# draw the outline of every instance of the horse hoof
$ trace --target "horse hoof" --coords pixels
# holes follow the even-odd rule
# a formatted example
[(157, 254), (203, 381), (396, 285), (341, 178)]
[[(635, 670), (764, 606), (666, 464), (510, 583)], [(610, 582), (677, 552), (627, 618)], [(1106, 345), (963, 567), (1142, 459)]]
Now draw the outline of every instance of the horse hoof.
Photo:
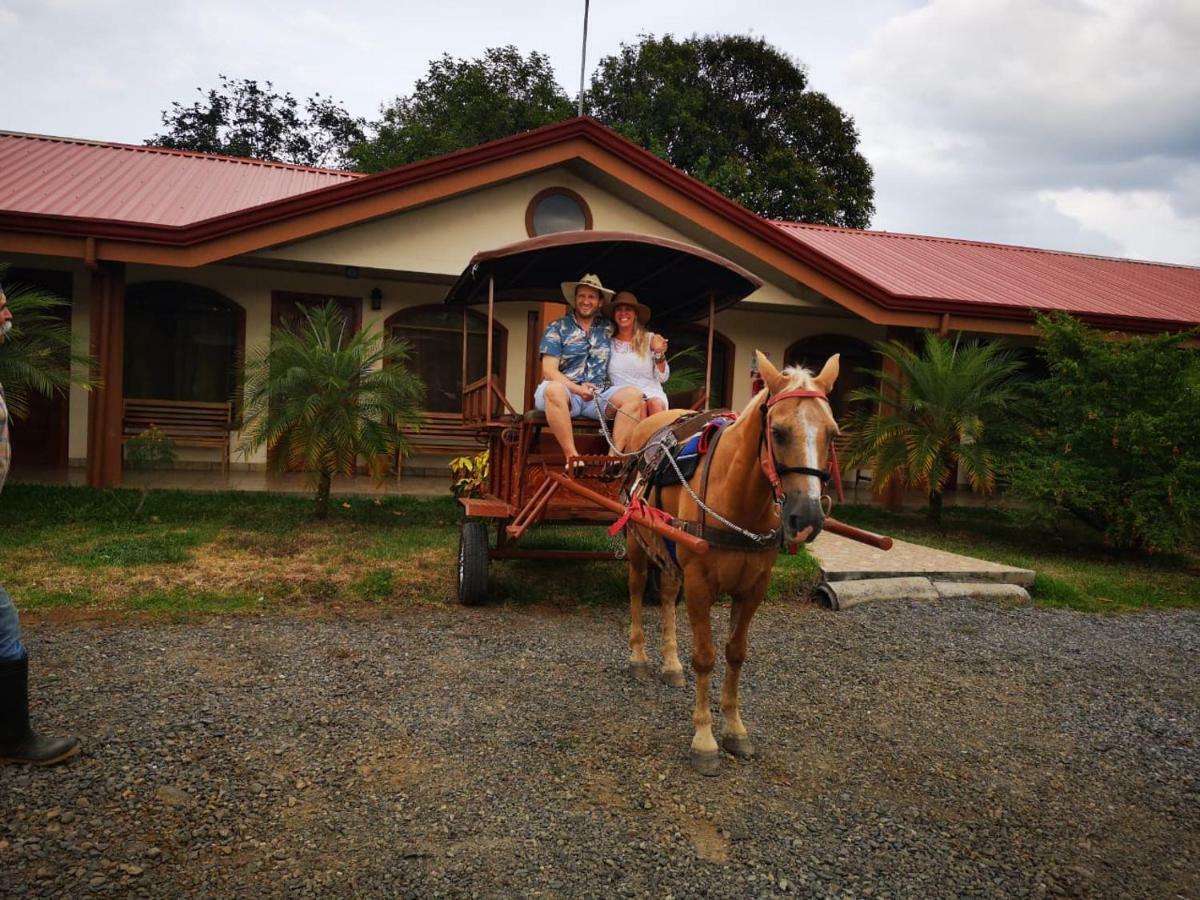
[(633, 663), (631, 662), (628, 667), (629, 674), (634, 678), (638, 680), (647, 680), (650, 676), (650, 669), (648, 663), (643, 662), (639, 663)]
[(670, 687), (681, 688), (686, 686), (686, 680), (682, 671), (675, 670), (661, 672), (661, 680)]
[(690, 763), (697, 772), (707, 777), (718, 776), (721, 766), (721, 757), (718, 751), (703, 752), (690, 750)]
[(732, 755), (739, 758), (748, 759), (754, 757), (754, 751), (753, 744), (747, 735), (726, 735), (722, 737), (721, 744), (722, 748)]

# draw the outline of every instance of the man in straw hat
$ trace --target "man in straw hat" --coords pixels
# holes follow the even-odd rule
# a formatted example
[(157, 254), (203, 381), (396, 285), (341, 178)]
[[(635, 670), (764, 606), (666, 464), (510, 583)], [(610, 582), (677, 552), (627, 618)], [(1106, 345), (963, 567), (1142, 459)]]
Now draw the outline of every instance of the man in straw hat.
[(568, 460), (578, 455), (571, 423), (573, 416), (599, 419), (602, 410), (610, 418), (615, 416), (613, 438), (618, 448), (624, 449), (626, 438), (641, 417), (642, 402), (641, 393), (632, 387), (616, 388), (609, 385), (608, 371), (614, 323), (598, 314), (601, 302), (611, 299), (614, 292), (604, 287), (596, 274), (586, 274), (581, 279), (562, 283), (563, 296), (573, 311), (549, 324), (540, 344), (543, 380), (535, 392), (534, 401), (537, 409), (545, 412), (549, 427)]

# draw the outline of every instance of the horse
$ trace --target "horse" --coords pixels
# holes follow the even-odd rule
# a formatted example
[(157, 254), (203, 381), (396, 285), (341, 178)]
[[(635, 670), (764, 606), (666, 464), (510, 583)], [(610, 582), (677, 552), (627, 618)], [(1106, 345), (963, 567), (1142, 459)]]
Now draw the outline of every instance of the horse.
[[(688, 483), (712, 513), (759, 537), (756, 542), (742, 536), (715, 522), (680, 485), (662, 489), (658, 503), (664, 512), (711, 542), (706, 554), (693, 553), (680, 543), (670, 555), (661, 539), (647, 529), (629, 524), (626, 535), (630, 605), (630, 670), (637, 678), (649, 677), (642, 621), (642, 605), (651, 563), (660, 570), (662, 681), (679, 688), (685, 685), (676, 639), (676, 602), (681, 585), (693, 636), (692, 664), (696, 679), (690, 763), (703, 776), (720, 774), (720, 752), (713, 734), (708, 684), (716, 660), (711, 625), (711, 607), (723, 593), (732, 596), (731, 631), (725, 650), (727, 669), (720, 696), (724, 727), (720, 746), (738, 758), (751, 758), (755, 751), (739, 712), (738, 681), (747, 655), (749, 623), (767, 593), (772, 569), (783, 543), (810, 542), (821, 532), (825, 517), (823, 497), (833, 439), (839, 432), (827, 398), (838, 376), (839, 355), (832, 356), (816, 376), (797, 366), (778, 371), (763, 354), (756, 351), (758, 367), (766, 385), (724, 431)], [(630, 436), (629, 446), (643, 448), (659, 429), (679, 418), (686, 411), (668, 410), (641, 421)]]

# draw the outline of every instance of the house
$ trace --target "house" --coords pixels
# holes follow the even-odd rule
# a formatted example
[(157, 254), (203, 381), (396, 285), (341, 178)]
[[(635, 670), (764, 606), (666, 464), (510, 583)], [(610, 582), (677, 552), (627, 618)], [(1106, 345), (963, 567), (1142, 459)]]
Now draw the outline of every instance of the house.
[[(712, 404), (738, 406), (749, 400), (751, 352), (758, 347), (785, 364), (841, 352), (845, 361), (839, 399), (854, 384), (853, 368), (868, 363), (870, 342), (927, 329), (1032, 338), (1032, 310), (1064, 309), (1097, 326), (1133, 333), (1181, 329), (1200, 324), (1200, 269), (939, 238), (823, 227), (762, 219), (589, 118), (578, 119), (374, 175), (83, 140), (0, 132), (0, 259), (14, 266), (9, 278), (46, 285), (68, 299), (71, 328), (99, 361), (101, 389), (41, 403), (29, 423), (16, 430), (17, 457), (60, 466), (87, 466), (89, 484), (108, 487), (122, 481), (122, 409), (126, 398), (221, 402), (231, 396), (237, 362), (302, 305), (334, 299), (356, 327), (377, 324), (413, 343), (415, 366), (427, 383), (430, 415), (452, 419), (458, 409), (462, 364), (461, 318), (440, 302), (473, 253), (543, 233), (578, 228), (640, 232), (689, 242), (721, 254), (758, 275), (765, 284), (742, 304), (717, 314)], [(501, 304), (495, 325), (495, 371), (516, 408), (528, 407), (538, 377), (536, 349), (542, 329), (563, 307), (531, 301)], [(467, 355), (470, 378), (483, 375), (486, 319), (472, 315)], [(703, 341), (704, 328), (672, 334), (672, 348)], [(182, 461), (210, 465), (214, 455), (200, 447), (181, 452)], [(263, 454), (239, 464), (263, 466)]]

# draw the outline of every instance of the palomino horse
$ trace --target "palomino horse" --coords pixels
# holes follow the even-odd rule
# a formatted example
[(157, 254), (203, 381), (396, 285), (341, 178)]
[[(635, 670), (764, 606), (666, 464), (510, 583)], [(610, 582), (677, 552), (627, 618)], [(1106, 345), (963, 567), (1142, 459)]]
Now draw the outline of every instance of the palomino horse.
[[(707, 554), (695, 555), (679, 544), (674, 563), (661, 564), (662, 679), (675, 687), (685, 685), (676, 642), (675, 607), (681, 582), (693, 635), (693, 668), (696, 676), (691, 763), (703, 775), (718, 775), (721, 757), (713, 734), (708, 682), (716, 660), (710, 618), (713, 603), (724, 593), (732, 597), (731, 632), (725, 648), (727, 670), (720, 695), (724, 726), (721, 747), (739, 758), (753, 756), (753, 747), (738, 708), (739, 675), (746, 657), (749, 623), (764, 598), (781, 544), (812, 540), (822, 529), (825, 517), (822, 502), (830, 450), (838, 429), (826, 399), (839, 373), (839, 355), (832, 356), (816, 377), (800, 367), (779, 371), (759, 352), (758, 365), (766, 385), (733, 424), (727, 426), (709, 456), (688, 483), (712, 511), (751, 533), (778, 535), (754, 546), (747, 537), (739, 548), (732, 532), (706, 515), (704, 534), (712, 546)], [(631, 612), (631, 671), (640, 676), (649, 674), (641, 616), (651, 552), (660, 563), (664, 558), (658, 539), (646, 529), (630, 525), (627, 534)], [(688, 493), (679, 485), (662, 491), (661, 507), (679, 522), (700, 523), (702, 510)], [(631, 437), (630, 446), (642, 447), (658, 429), (680, 417), (684, 411), (668, 410), (640, 422)]]

